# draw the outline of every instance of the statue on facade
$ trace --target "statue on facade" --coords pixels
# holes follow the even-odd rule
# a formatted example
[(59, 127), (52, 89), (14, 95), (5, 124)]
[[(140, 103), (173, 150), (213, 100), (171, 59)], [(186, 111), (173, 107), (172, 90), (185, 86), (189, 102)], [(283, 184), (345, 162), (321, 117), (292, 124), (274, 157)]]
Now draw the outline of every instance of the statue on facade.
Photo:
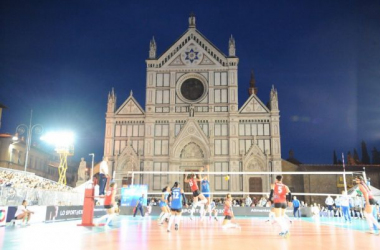
[(83, 159), (85, 158), (81, 158), (81, 161), (79, 165), (78, 172), (78, 177), (77, 181), (76, 186), (78, 186), (82, 184), (86, 181), (86, 170), (87, 164), (85, 160)]
[(191, 104), (189, 108), (189, 115), (190, 117), (194, 117), (194, 106)]

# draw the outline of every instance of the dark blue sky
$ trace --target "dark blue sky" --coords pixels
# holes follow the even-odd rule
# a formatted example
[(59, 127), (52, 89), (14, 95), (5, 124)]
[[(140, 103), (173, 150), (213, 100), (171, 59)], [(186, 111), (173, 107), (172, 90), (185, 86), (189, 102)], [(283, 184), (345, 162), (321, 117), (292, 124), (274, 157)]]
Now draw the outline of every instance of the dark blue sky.
[(149, 42), (154, 34), (158, 47), (158, 54), (162, 53), (188, 29), (188, 16), (193, 10), (197, 20), (197, 29), (227, 55), (228, 41), (231, 34), (235, 37), (239, 62), (239, 105), (243, 104), (248, 98), (247, 91), (251, 68), (255, 70), (259, 96), (264, 103), (268, 102), (270, 89), (273, 84), (278, 89), (281, 120), (282, 152), (283, 158), (287, 158), (289, 149), (294, 149), (296, 158), (305, 163), (332, 163), (332, 153), (335, 148), (338, 153), (350, 151), (355, 147), (360, 150), (360, 140), (366, 140), (369, 149), (380, 146), (380, 1), (168, 1), (80, 1), (25, 1), (3, 0), (0, 4), (0, 102), (9, 107), (4, 112), (0, 132), (14, 133), (16, 126), (29, 120), (30, 109), (34, 109), (34, 122), (43, 124), (46, 130), (69, 129), (76, 133), (76, 159), (85, 156), (89, 162), (88, 153), (95, 152), (96, 160), (100, 160), (103, 153), (103, 147), (107, 94), (114, 86), (118, 99), (118, 106), (128, 97), (131, 89), (141, 105), (145, 107), (145, 85), (146, 69), (145, 60), (148, 56)]

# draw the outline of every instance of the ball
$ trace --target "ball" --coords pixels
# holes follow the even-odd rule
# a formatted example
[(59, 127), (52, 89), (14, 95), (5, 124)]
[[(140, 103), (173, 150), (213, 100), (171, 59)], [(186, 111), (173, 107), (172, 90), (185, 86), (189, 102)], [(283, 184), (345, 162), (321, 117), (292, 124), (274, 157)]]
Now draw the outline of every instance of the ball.
[(227, 181), (228, 181), (230, 177), (227, 175), (223, 178)]

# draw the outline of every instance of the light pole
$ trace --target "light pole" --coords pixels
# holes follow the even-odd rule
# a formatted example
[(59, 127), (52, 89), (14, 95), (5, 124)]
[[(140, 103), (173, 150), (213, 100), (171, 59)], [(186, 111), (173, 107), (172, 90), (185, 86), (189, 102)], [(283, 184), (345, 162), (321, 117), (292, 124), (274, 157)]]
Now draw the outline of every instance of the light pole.
[(26, 142), (26, 152), (24, 168), (24, 172), (26, 173), (28, 161), (29, 154), (31, 143), (32, 135), (33, 131), (37, 134), (42, 134), (43, 128), (41, 124), (36, 124), (32, 126), (32, 118), (33, 110), (31, 110), (31, 113), (29, 126), (28, 126), (25, 124), (21, 124), (17, 126), (16, 130), (16, 134), (13, 138), (14, 141), (18, 141), (19, 139), (19, 135), (26, 134), (27, 137)]
[[(245, 154), (244, 150), (240, 150), (241, 160), (241, 169), (238, 171), (243, 172), (244, 170), (244, 158)], [(245, 191), (244, 188), (245, 187), (244, 182), (245, 181), (244, 178), (245, 180), (244, 176), (239, 175), (241, 176), (239, 177), (243, 177), (241, 179), (242, 184), (241, 182), (241, 186), (243, 190), (242, 189), (243, 193)]]
[[(143, 150), (141, 148), (140, 151), (139, 149), (137, 153), (138, 157), (138, 162), (140, 171), (143, 171), (143, 167), (141, 163), (141, 155), (143, 154)], [(143, 178), (143, 174), (140, 174), (140, 184), (143, 184), (144, 182)]]
[(92, 164), (91, 169), (90, 180), (92, 184), (93, 182), (93, 175), (94, 161), (94, 153), (90, 153), (89, 155), (92, 156)]

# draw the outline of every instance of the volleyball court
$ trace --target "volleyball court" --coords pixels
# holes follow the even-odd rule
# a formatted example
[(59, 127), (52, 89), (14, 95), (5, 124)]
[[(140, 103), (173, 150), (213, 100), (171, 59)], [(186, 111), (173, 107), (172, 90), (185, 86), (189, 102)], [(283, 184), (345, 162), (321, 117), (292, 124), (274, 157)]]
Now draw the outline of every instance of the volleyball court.
[[(167, 172), (131, 172), (132, 185), (140, 184), (142, 175), (168, 175), (168, 184), (159, 192), (149, 192), (145, 193), (148, 203), (144, 207), (143, 218), (140, 214), (133, 218), (133, 207), (120, 207), (120, 214), (115, 215), (107, 226), (97, 223), (100, 219), (94, 217), (94, 225), (103, 225), (91, 227), (77, 227), (78, 222), (64, 222), (34, 225), (20, 230), (5, 228), (0, 229), (4, 237), (2, 243), (5, 249), (19, 249), (26, 244), (24, 240), (26, 236), (34, 241), (28, 241), (28, 247), (48, 246), (52, 241), (60, 243), (56, 246), (60, 249), (71, 246), (72, 250), (87, 247), (98, 249), (113, 247), (137, 247), (144, 249), (168, 249), (183, 247), (199, 247), (229, 249), (234, 247), (259, 249), (264, 248), (268, 249), (298, 247), (304, 247), (308, 249), (336, 248), (359, 249), (375, 249), (379, 246), (380, 238), (377, 234), (379, 228), (373, 229), (366, 219), (366, 206), (362, 192), (359, 187), (363, 183), (357, 182), (355, 176), (360, 176), (366, 186), (370, 189), (366, 182), (365, 173), (341, 172), (232, 172), (215, 172), (205, 171), (201, 173)], [(210, 186), (219, 176), (230, 186), (242, 176), (267, 176), (268, 191), (262, 192), (233, 192), (219, 191), (213, 192), (203, 188), (205, 179)], [(298, 193), (291, 182), (302, 176), (305, 185), (337, 185), (342, 176), (344, 182), (343, 193)], [(315, 182), (317, 175), (325, 177), (326, 182)], [(276, 205), (276, 198), (279, 203), (286, 203), (286, 209)], [(347, 211), (342, 211), (348, 200), (349, 217), (347, 217)], [(279, 191), (286, 191), (286, 195), (280, 198)], [(119, 194), (123, 190), (119, 187), (114, 192)], [(299, 209), (295, 209), (296, 199), (299, 203)], [(276, 176), (284, 176), (280, 181), (276, 180)], [(63, 233), (69, 241), (62, 240)], [(358, 196), (362, 203), (356, 201)], [(276, 190), (270, 195), (271, 189)], [(49, 232), (49, 238), (44, 232)]]

